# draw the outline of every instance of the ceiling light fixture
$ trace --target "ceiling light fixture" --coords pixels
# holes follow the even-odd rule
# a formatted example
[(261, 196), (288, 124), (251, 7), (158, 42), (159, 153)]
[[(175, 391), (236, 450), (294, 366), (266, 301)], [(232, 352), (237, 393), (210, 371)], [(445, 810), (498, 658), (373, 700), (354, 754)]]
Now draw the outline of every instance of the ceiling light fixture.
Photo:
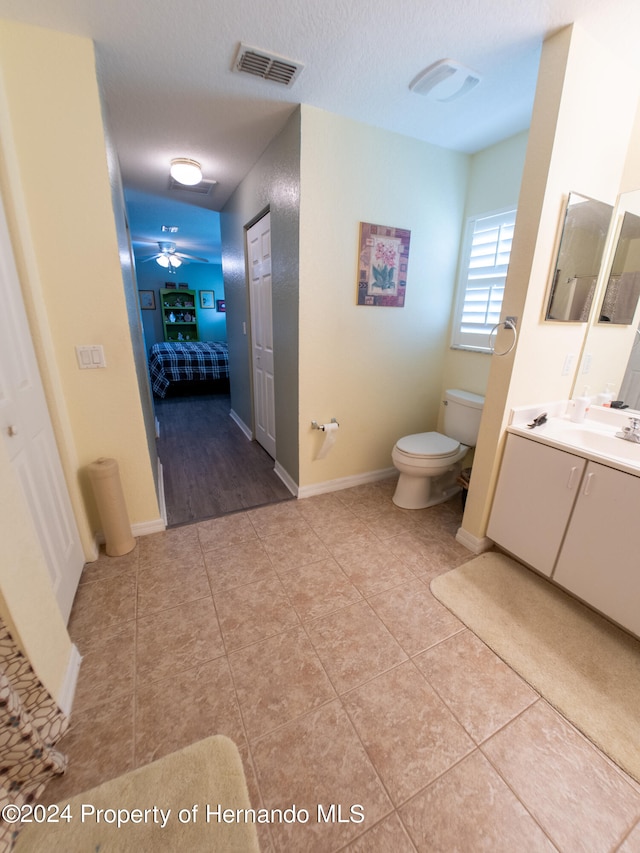
[(201, 166), (197, 161), (187, 158), (176, 158), (171, 161), (170, 173), (174, 180), (187, 186), (193, 186), (202, 182), (202, 170)]
[(160, 255), (156, 258), (156, 262), (163, 268), (175, 268), (180, 267), (182, 263), (181, 259), (174, 254), (165, 253), (165, 254)]
[(410, 90), (440, 102), (450, 102), (466, 94), (481, 82), (481, 76), (476, 72), (454, 60), (444, 59), (432, 64), (417, 75), (409, 85)]

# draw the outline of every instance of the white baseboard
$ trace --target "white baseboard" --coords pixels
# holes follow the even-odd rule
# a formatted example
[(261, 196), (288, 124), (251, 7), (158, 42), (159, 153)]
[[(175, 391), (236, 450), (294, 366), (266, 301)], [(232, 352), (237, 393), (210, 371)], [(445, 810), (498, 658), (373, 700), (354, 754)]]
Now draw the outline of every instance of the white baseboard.
[[(149, 535), (156, 533), (165, 531), (167, 526), (166, 521), (162, 518), (150, 520), (131, 525), (131, 532), (134, 538)], [(96, 532), (95, 540), (99, 546), (105, 544), (105, 537), (102, 531)]]
[(163, 467), (159, 458), (157, 459), (158, 471), (157, 475), (158, 479), (158, 500), (161, 517), (166, 527), (167, 524), (167, 515), (165, 494), (163, 472)]
[(295, 497), (299, 497), (298, 491), (298, 487), (285, 469), (276, 460), (274, 468), (274, 471), (284, 484)]
[(473, 553), (480, 554), (491, 549), (495, 543), (492, 540), (487, 537), (478, 538), (464, 529), (462, 526), (457, 530), (456, 539), (457, 541)]
[(57, 701), (58, 705), (65, 715), (70, 716), (72, 709), (77, 683), (82, 658), (76, 646), (72, 645), (70, 652), (66, 671)]
[(88, 554), (85, 553), (85, 559), (87, 563), (95, 562), (98, 558), (100, 553), (100, 545), (101, 543), (98, 535), (97, 534), (93, 536), (92, 551)]
[(298, 498), (304, 498), (354, 487), (360, 485), (371, 483), (390, 477), (397, 473), (396, 468), (392, 467), (391, 468), (374, 471), (323, 482), (307, 486), (299, 487), (297, 491)]
[(160, 518), (151, 520), (131, 525), (132, 536), (136, 537), (148, 535), (159, 532), (163, 532), (166, 528), (166, 524), (163, 518)]
[(231, 419), (238, 425), (247, 439), (252, 440), (253, 436), (252, 430), (245, 424), (233, 409), (230, 409), (230, 415)]

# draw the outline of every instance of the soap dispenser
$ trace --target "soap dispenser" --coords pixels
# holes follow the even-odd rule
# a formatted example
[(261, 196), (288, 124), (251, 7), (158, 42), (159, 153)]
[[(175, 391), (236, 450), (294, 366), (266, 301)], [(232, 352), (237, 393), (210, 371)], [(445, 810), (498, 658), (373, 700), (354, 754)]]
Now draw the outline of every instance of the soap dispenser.
[(589, 386), (585, 386), (583, 393), (583, 395), (575, 398), (573, 408), (570, 417), (571, 422), (582, 423), (589, 409), (591, 402), (591, 397), (588, 396)]
[(602, 406), (606, 407), (610, 407), (613, 399), (613, 393), (611, 389), (613, 383), (607, 383), (605, 391), (597, 395), (595, 400), (596, 404)]

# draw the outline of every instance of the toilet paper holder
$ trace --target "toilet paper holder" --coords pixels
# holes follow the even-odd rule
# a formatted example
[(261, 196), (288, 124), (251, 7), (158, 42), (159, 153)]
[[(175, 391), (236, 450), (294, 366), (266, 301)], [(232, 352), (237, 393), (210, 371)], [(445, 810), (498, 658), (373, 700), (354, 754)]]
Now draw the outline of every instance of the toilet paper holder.
[[(320, 424), (316, 421), (314, 419), (311, 423), (312, 430), (313, 429), (315, 429), (324, 431), (325, 429), (325, 424)], [(339, 424), (336, 418), (331, 418), (330, 424), (331, 423), (333, 423), (339, 426)]]

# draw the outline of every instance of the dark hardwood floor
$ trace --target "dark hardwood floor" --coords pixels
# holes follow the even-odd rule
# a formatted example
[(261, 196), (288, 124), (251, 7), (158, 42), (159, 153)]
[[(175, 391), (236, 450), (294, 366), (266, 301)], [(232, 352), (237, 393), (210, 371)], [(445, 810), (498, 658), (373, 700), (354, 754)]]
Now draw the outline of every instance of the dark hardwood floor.
[(155, 401), (156, 416), (161, 426), (157, 447), (163, 470), (168, 526), (176, 526), (217, 517), (241, 510), (292, 499), (292, 495), (274, 472), (274, 461), (257, 442), (248, 440), (230, 416), (230, 395), (213, 393), (188, 396), (175, 396)]

